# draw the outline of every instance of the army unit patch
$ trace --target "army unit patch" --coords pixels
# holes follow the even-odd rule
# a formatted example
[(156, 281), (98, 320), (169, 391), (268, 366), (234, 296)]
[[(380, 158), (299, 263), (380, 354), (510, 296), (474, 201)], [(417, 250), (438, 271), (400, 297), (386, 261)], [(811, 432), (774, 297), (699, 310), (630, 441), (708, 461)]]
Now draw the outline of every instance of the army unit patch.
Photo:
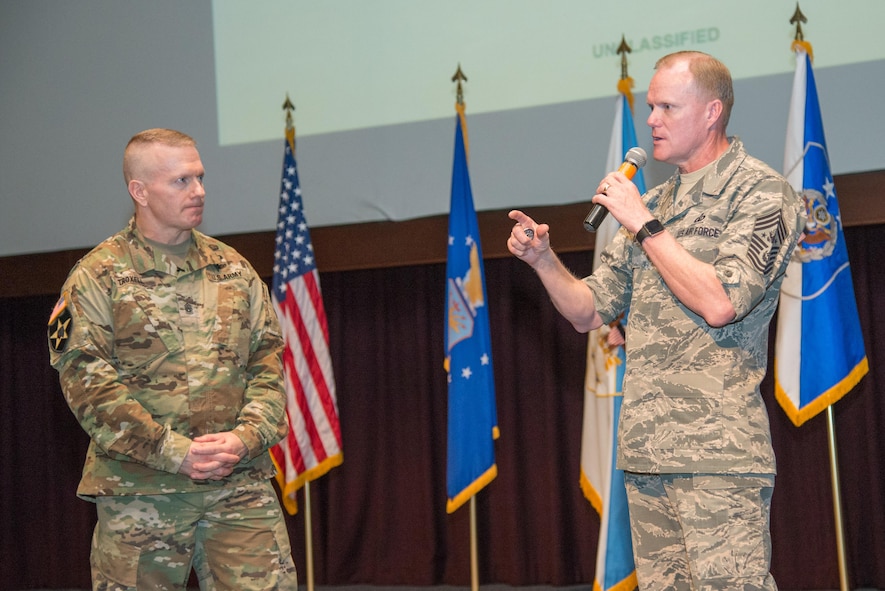
[(68, 297), (66, 293), (61, 296), (53, 309), (48, 324), (48, 338), (50, 348), (55, 352), (59, 353), (63, 352), (67, 345), (71, 330), (72, 317), (69, 307)]

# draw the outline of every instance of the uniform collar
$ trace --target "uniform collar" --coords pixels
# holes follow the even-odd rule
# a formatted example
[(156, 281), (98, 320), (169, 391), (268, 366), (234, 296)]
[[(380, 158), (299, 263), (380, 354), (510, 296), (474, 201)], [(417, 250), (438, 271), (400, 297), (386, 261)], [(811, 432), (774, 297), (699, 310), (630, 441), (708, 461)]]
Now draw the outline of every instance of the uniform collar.
[(675, 197), (679, 175), (678, 171), (668, 180), (660, 193), (651, 205), (657, 205), (659, 209), (659, 215), (668, 220), (679, 216), (689, 209), (700, 204), (701, 200), (706, 196), (715, 198), (720, 196), (725, 187), (747, 157), (741, 141), (736, 135), (730, 139), (730, 146), (713, 164), (709, 171), (699, 182), (700, 190), (696, 188), (690, 189), (677, 204), (672, 202)]
[(727, 184), (743, 163), (747, 156), (741, 141), (738, 136), (733, 136), (730, 140), (730, 146), (717, 160), (712, 168), (703, 179), (703, 193), (712, 196), (719, 196), (722, 192)]
[[(170, 268), (167, 259), (161, 254), (156, 252), (146, 241), (142, 233), (138, 228), (133, 215), (125, 232), (125, 237), (130, 248), (132, 264), (135, 271), (141, 274), (156, 272), (174, 274), (175, 270)], [(195, 270), (210, 266), (225, 267), (225, 261), (215, 246), (209, 243), (206, 236), (198, 231), (191, 229), (192, 245), (184, 261), (189, 270)]]

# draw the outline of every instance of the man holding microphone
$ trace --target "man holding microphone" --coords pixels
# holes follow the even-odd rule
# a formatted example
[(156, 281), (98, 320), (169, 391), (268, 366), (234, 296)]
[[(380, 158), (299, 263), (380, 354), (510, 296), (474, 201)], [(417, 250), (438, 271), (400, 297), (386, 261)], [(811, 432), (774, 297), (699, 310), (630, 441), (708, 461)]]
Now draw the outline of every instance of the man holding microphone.
[(549, 227), (516, 210), (509, 214), (516, 223), (508, 240), (509, 251), (535, 269), (558, 311), (581, 333), (599, 327), (629, 309), (627, 361), (618, 438), (617, 468), (624, 469), (638, 582), (641, 589), (777, 589), (769, 570), (771, 554), (769, 515), (776, 469), (767, 412), (758, 387), (766, 372), (769, 326), (788, 261), (804, 227), (804, 205), (786, 180), (764, 163), (748, 155), (739, 139), (725, 134), (734, 96), (729, 70), (715, 58), (699, 52), (679, 52), (659, 59), (647, 95), (654, 158), (678, 168), (670, 179), (641, 196), (624, 171), (611, 172), (601, 180), (592, 201), (612, 214), (622, 226), (593, 275), (580, 279), (566, 269), (550, 246)]

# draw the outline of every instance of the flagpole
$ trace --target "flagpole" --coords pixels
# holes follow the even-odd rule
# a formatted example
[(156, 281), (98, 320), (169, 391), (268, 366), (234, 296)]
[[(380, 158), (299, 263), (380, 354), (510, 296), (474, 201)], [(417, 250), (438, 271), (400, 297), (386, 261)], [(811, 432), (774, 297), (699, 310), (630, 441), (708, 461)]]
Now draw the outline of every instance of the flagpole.
[(831, 475), (837, 544), (837, 556), (840, 578), (840, 591), (849, 591), (849, 585), (846, 560), (846, 553), (843, 526), (841, 496), (839, 482), (839, 474), (833, 409), (831, 405), (827, 405), (828, 440)]
[[(297, 437), (291, 437), (278, 443), (271, 449), (285, 508), (291, 516), (297, 513), (296, 492), (304, 488), (306, 580), (307, 591), (314, 590), (314, 569), (310, 480), (316, 479), (343, 462), (340, 427), (329, 346), (327, 319), (321, 296), (319, 273), (312, 254), (313, 248), (303, 206), (295, 156), (295, 129), (292, 114), (295, 108), (287, 93), (282, 109), (286, 112), (285, 143), (278, 209), (272, 299), (284, 337), (284, 379), (287, 398), (287, 423), (291, 433), (297, 428), (320, 434), (317, 438), (310, 437), (309, 450), (302, 449)], [(295, 390), (303, 403), (295, 401)]]
[(476, 515), (476, 498), (475, 495), (470, 498), (470, 555), (471, 577), (471, 587), (472, 591), (478, 591), (479, 587), (478, 578), (478, 559), (477, 538)]
[[(452, 228), (457, 226), (459, 237), (464, 231), (463, 224), (469, 229), (466, 238), (470, 238), (471, 231), (476, 238), (473, 244), (471, 257), (475, 255), (481, 260), (476, 266), (472, 261), (467, 267), (468, 276), (476, 272), (476, 277), (468, 281), (480, 281), (480, 288), (484, 295), (485, 289), (481, 263), (482, 255), (479, 245), (478, 231), (470, 186), (470, 178), (467, 172), (467, 161), (469, 154), (463, 84), (467, 79), (459, 63), (452, 80), (455, 84), (455, 110), (457, 114), (457, 126), (455, 136), (455, 158), (452, 169), (452, 201), (449, 219), (449, 240), (455, 232)], [(446, 476), (449, 500), (446, 507), (446, 512), (451, 513), (467, 501), (463, 496), (470, 492), (470, 586), (471, 591), (479, 591), (479, 556), (476, 520), (476, 492), (497, 474), (492, 450), (491, 464), (482, 471), (476, 474), (473, 466), (468, 470), (471, 483), (466, 487), (463, 473), (453, 477), (453, 460), (458, 460), (458, 454), (453, 452), (452, 426), (453, 414), (464, 410), (459, 406), (453, 407), (452, 378), (453, 370), (450, 366), (453, 346), (462, 339), (450, 341), (451, 331), (446, 338), (446, 371), (449, 375), (449, 465)], [(446, 274), (451, 285), (461, 281), (451, 275), (453, 268), (466, 263), (461, 252), (454, 257), (450, 249), (446, 264)], [(494, 390), (492, 385), (488, 393), (492, 405), (492, 411), (487, 417), (493, 420), (490, 433), (492, 440), (496, 439), (498, 427), (494, 415)], [(482, 365), (488, 365), (488, 352), (485, 348), (482, 352), (475, 352), (477, 362), (482, 358)], [(488, 334), (487, 319), (477, 325), (476, 335)], [(484, 460), (485, 450), (471, 449), (471, 454)], [(446, 315), (447, 325), (452, 310), (450, 298), (450, 307)], [(487, 410), (474, 407), (474, 411)], [(447, 298), (453, 295), (447, 290)], [(479, 300), (478, 306), (485, 305)], [(453, 478), (458, 484), (452, 485)], [(471, 398), (477, 398), (474, 392)], [(464, 270), (459, 268), (459, 275)], [(457, 223), (453, 225), (453, 218)]]
[(304, 496), (305, 526), (307, 585), (307, 591), (314, 591), (313, 553), (312, 548), (312, 516), (310, 490), (310, 481), (306, 481), (303, 486), (305, 497)]
[[(478, 578), (478, 550), (477, 537), (476, 514), (476, 494), (470, 496), (469, 509), (470, 565), (471, 581), (471, 591), (478, 591), (479, 587)], [(461, 70), (460, 63), (452, 79), (456, 84), (456, 101), (457, 105), (463, 106), (463, 91), (462, 82), (468, 80)], [(467, 139), (464, 137), (465, 153), (467, 149)], [(462, 115), (462, 124), (463, 122), (463, 111), (461, 111)]]
[[(307, 591), (314, 591), (313, 553), (312, 546), (312, 513), (310, 491), (310, 481), (306, 480), (303, 486), (304, 492), (305, 536)], [(286, 128), (287, 138), (294, 154), (294, 139), (295, 133), (292, 112), (295, 108), (290, 99), (287, 92), (285, 101), (282, 108), (286, 113)]]
[[(841, 591), (849, 591), (844, 530), (842, 512), (840, 485), (834, 415), (831, 402), (826, 408), (827, 415), (828, 445), (834, 513), (834, 523), (837, 546), (837, 561), (839, 572)], [(795, 12), (790, 20), (790, 24), (794, 24), (796, 29), (792, 46), (795, 51), (799, 47), (806, 52), (808, 61), (813, 58), (811, 44), (805, 41), (801, 23), (807, 23), (807, 18), (802, 12), (797, 1)]]

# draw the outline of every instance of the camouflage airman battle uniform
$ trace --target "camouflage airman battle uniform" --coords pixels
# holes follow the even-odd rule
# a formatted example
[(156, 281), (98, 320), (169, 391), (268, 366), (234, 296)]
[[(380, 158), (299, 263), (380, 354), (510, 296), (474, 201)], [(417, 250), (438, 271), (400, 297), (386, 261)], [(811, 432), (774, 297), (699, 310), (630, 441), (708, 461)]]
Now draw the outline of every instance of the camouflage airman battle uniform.
[[(776, 588), (769, 574), (768, 508), (776, 470), (767, 412), (758, 387), (766, 372), (769, 322), (776, 307), (783, 275), (804, 224), (804, 205), (785, 179), (759, 160), (749, 157), (738, 138), (732, 138), (730, 146), (698, 183), (674, 203), (679, 174), (644, 195), (648, 208), (664, 225), (667, 231), (694, 257), (713, 266), (736, 312), (736, 318), (724, 327), (714, 328), (676, 299), (633, 236), (623, 228), (603, 254), (601, 266), (585, 282), (593, 291), (597, 309), (606, 323), (628, 308), (627, 356), (622, 413), (620, 417), (617, 464), (627, 475), (638, 578), (643, 587), (664, 589)], [(660, 501), (680, 508), (679, 522), (663, 522), (653, 506)], [(692, 556), (688, 564), (671, 564), (686, 558), (683, 550), (675, 557), (671, 545), (686, 547)], [(693, 582), (678, 578), (690, 568)], [(683, 540), (682, 532), (693, 532)]]
[[(72, 269), (51, 319), (48, 337), (52, 364), (58, 371), (67, 403), (91, 439), (77, 495), (97, 503), (100, 520), (93, 539), (93, 582), (95, 589), (183, 588), (193, 563), (205, 589), (295, 589), (295, 575), (288, 538), (276, 493), (269, 481), (275, 471), (267, 450), (286, 434), (281, 358), (282, 336), (266, 287), (249, 263), (233, 249), (194, 230), (189, 251), (177, 263), (149, 245), (131, 218), (129, 227), (97, 246)], [(178, 471), (195, 436), (226, 431), (237, 434), (248, 449), (246, 456), (225, 479), (196, 481)]]

